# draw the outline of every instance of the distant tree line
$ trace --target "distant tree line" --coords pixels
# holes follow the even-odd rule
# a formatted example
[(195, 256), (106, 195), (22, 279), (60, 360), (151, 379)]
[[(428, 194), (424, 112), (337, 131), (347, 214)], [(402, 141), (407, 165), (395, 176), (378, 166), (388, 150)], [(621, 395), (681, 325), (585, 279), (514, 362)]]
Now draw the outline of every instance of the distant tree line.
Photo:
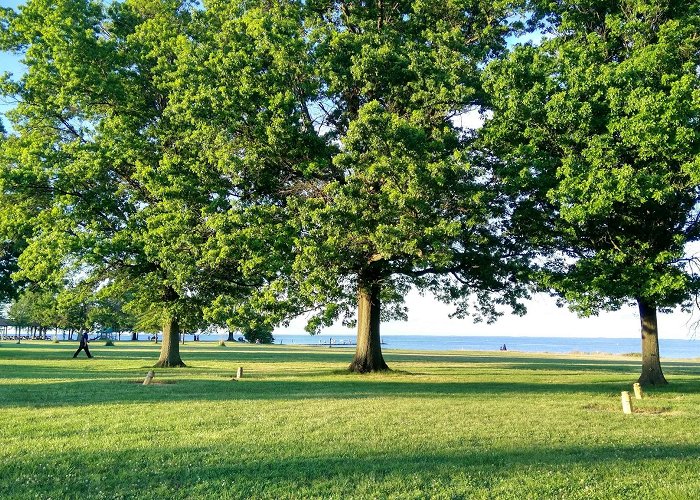
[(21, 336), (23, 327), (28, 330), (28, 336), (35, 338), (46, 338), (48, 330), (54, 330), (57, 336), (60, 329), (69, 339), (73, 339), (75, 334), (88, 330), (107, 330), (115, 332), (132, 332), (136, 323), (133, 317), (121, 309), (120, 304), (110, 299), (97, 299), (90, 296), (85, 297), (71, 296), (64, 294), (55, 294), (45, 290), (24, 289), (20, 294), (9, 306), (7, 312), (8, 319), (18, 328)]
[[(339, 320), (357, 328), (357, 349), (349, 369), (360, 373), (388, 369), (381, 352), (380, 325), (383, 320), (407, 318), (403, 298), (412, 287), (455, 305), (455, 315), (493, 321), (506, 310), (524, 315), (523, 301), (534, 291), (547, 291), (584, 316), (634, 303), (640, 310), (643, 358), (641, 383), (665, 384), (658, 353), (657, 311), (693, 307), (700, 285), (692, 245), (700, 236), (700, 139), (699, 2), (682, 1), (397, 1), (152, 1), (28, 0), (24, 7), (0, 10), (0, 49), (20, 54), (28, 70), (22, 76), (3, 76), (0, 93), (17, 104), (6, 116), (13, 127), (0, 138), (1, 287), (15, 309), (32, 294), (57, 305), (49, 323), (69, 316), (66, 296), (91, 306), (64, 322), (135, 328), (142, 317), (163, 329), (159, 366), (183, 366), (178, 347), (181, 332), (212, 326), (270, 338), (273, 327), (305, 315), (311, 334)], [(461, 119), (478, 111), (486, 121), (481, 129), (462, 128)]]

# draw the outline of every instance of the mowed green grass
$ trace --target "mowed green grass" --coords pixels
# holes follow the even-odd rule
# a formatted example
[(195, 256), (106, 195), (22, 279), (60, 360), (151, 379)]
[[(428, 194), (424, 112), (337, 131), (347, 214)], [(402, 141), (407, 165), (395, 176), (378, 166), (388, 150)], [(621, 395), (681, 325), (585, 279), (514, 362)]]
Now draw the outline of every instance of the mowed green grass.
[[(358, 375), (344, 372), (353, 351), (319, 347), (192, 343), (181, 347), (187, 369), (156, 369), (155, 385), (140, 385), (157, 356), (159, 345), (122, 343), (110, 348), (93, 342), (94, 359), (71, 359), (74, 343), (0, 343), (0, 498), (309, 498), (700, 498), (700, 361), (665, 361), (669, 387), (648, 390), (632, 416), (621, 413), (620, 391), (630, 389), (639, 372), (639, 358), (463, 352), (428, 353), (386, 350), (385, 355), (393, 373)], [(237, 366), (244, 366), (244, 379), (232, 382)]]

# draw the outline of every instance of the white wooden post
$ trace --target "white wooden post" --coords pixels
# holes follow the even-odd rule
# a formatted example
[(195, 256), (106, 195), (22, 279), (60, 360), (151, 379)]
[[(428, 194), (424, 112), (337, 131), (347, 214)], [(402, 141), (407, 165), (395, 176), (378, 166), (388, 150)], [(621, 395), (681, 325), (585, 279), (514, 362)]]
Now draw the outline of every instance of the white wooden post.
[(632, 403), (629, 392), (624, 390), (621, 394), (621, 398), (623, 413), (626, 414), (631, 414), (633, 411)]
[(634, 383), (633, 386), (635, 397), (637, 400), (641, 400), (643, 397), (643, 393), (641, 385), (638, 383)]

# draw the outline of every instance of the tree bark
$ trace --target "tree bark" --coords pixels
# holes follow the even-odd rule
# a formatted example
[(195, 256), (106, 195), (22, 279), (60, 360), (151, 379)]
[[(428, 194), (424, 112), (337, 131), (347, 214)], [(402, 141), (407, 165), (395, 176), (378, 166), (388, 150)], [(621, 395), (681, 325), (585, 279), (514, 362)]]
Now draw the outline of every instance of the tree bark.
[(158, 367), (182, 367), (186, 366), (180, 357), (179, 346), (180, 329), (178, 320), (176, 316), (170, 314), (164, 322), (162, 341), (159, 361), (153, 366)]
[(131, 340), (134, 341), (138, 341), (138, 333), (135, 331), (132, 332)]
[(667, 384), (661, 368), (659, 353), (658, 332), (657, 315), (656, 306), (647, 302), (642, 299), (637, 299), (640, 314), (642, 345), (642, 372), (638, 380), (639, 384), (643, 386), (654, 385), (663, 385)]
[(233, 330), (229, 330), (228, 334), (228, 338), (227, 340), (228, 342), (232, 342), (235, 341), (234, 334)]
[(380, 298), (381, 284), (376, 280), (366, 280), (360, 279), (358, 290), (358, 311), (356, 353), (349, 367), (350, 372), (363, 373), (390, 370), (383, 358), (381, 347), (380, 330), (380, 315), (381, 307)]

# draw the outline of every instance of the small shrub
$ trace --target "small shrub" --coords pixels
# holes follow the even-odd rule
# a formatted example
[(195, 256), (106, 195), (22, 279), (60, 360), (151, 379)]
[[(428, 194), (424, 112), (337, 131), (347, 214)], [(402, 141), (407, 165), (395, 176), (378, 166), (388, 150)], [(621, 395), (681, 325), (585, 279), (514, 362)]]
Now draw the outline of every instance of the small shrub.
[(267, 325), (258, 325), (254, 326), (247, 326), (242, 328), (242, 331), (247, 342), (259, 344), (270, 344), (274, 343), (274, 338), (272, 335), (272, 329)]
[(219, 340), (218, 342), (218, 346), (225, 347), (226, 345), (225, 341), (223, 340)]
[(104, 345), (107, 346), (114, 346), (114, 342), (110, 339), (106, 340), (106, 341)]

